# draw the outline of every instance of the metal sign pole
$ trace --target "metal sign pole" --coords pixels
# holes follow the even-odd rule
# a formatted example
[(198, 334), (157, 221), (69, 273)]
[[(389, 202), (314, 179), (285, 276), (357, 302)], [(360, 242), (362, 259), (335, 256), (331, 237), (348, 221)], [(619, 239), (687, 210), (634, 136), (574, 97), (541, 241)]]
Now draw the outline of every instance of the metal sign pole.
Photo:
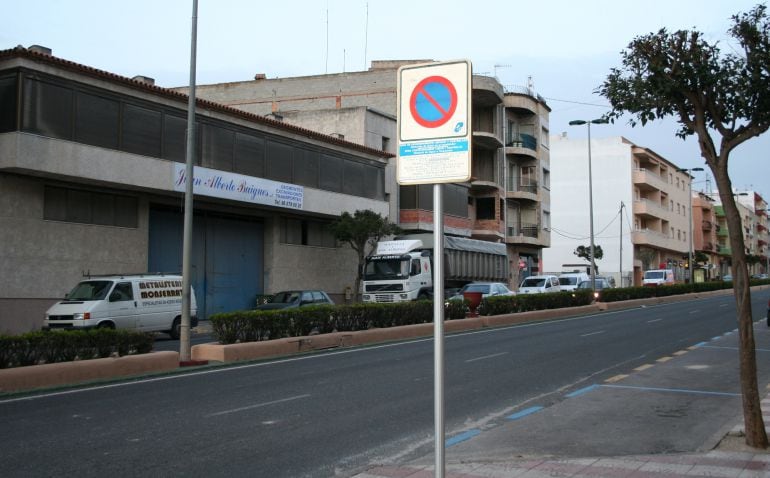
[(435, 478), (444, 478), (445, 467), (444, 390), (444, 258), (443, 225), (443, 211), (442, 184), (434, 184), (433, 198), (434, 220), (434, 309), (434, 410), (435, 432)]

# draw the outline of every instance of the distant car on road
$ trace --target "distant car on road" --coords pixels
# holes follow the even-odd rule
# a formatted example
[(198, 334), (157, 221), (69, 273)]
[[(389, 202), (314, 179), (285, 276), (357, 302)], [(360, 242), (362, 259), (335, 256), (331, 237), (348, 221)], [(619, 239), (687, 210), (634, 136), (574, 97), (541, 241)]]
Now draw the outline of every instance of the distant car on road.
[(557, 292), (561, 291), (561, 286), (558, 277), (554, 275), (541, 275), (539, 276), (531, 276), (524, 279), (519, 286), (519, 293), (527, 294), (536, 293), (544, 293)]
[(728, 274), (728, 275), (723, 276), (722, 280), (725, 281), (733, 281), (733, 276)]
[(289, 291), (283, 291), (276, 294), (266, 303), (256, 307), (257, 310), (273, 310), (298, 307), (312, 305), (334, 305), (334, 303), (327, 293), (321, 290), (291, 290)]
[(455, 295), (450, 297), (450, 300), (462, 300), (464, 292), (478, 292), (482, 293), (482, 298), (493, 296), (511, 296), (516, 294), (508, 288), (505, 284), (496, 282), (472, 282), (462, 287)]
[[(601, 294), (603, 289), (607, 289), (611, 287), (610, 283), (605, 278), (595, 277), (595, 286), (593, 294), (594, 300), (598, 301), (601, 300)], [(591, 290), (591, 281), (583, 281), (578, 285), (576, 290)]]

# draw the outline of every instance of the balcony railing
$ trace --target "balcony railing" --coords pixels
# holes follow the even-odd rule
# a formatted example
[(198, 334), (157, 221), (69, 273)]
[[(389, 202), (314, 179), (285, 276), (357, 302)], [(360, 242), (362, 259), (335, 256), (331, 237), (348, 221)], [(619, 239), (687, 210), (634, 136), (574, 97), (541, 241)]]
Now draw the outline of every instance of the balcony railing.
[(528, 134), (519, 134), (517, 135), (512, 135), (506, 143), (506, 147), (521, 147), (537, 151), (537, 140), (535, 136)]
[(703, 220), (702, 223), (702, 230), (705, 231), (711, 231), (713, 226), (713, 224), (712, 222), (707, 220)]
[(537, 238), (539, 233), (539, 226), (536, 224), (522, 223), (518, 225), (509, 225), (507, 228), (508, 236), (522, 236), (534, 238)]
[(533, 194), (537, 194), (538, 190), (538, 182), (533, 180), (529, 180), (529, 184), (525, 185), (518, 184), (515, 178), (511, 178), (508, 183), (508, 192), (524, 192)]

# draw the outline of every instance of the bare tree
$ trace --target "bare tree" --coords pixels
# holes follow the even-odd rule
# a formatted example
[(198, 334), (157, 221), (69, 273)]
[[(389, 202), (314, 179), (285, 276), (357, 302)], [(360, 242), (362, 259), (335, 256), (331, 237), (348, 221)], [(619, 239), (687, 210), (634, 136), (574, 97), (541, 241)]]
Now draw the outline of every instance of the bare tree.
[(767, 131), (770, 126), (770, 26), (765, 5), (760, 4), (747, 13), (733, 15), (729, 35), (739, 44), (732, 53), (722, 53), (716, 44), (709, 44), (698, 31), (678, 31), (671, 33), (665, 29), (635, 38), (622, 53), (622, 67), (613, 69), (598, 90), (613, 105), (609, 118), (614, 121), (629, 112), (632, 126), (667, 117), (674, 117), (682, 127), (675, 134), (682, 138), (694, 135), (697, 139), (701, 154), (714, 175), (726, 216), (732, 253), (733, 276), (740, 341), (740, 374), (747, 445), (758, 448), (766, 448), (768, 444), (760, 407), (748, 272), (740, 216), (736, 205), (728, 170), (728, 162), (731, 152), (740, 144)]

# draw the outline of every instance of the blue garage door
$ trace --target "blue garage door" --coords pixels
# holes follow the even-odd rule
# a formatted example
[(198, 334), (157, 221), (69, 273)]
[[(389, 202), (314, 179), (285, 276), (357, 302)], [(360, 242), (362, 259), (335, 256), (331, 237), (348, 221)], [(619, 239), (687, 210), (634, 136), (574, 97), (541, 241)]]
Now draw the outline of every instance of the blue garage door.
[[(263, 293), (263, 247), (264, 237), (262, 224), (258, 222), (219, 216), (211, 214), (195, 214), (193, 221), (192, 282), (196, 295), (200, 318), (204, 319), (215, 313), (253, 308), (256, 295)], [(148, 270), (154, 272), (182, 272), (183, 215), (179, 212), (162, 209), (152, 209), (150, 213), (149, 232), (149, 259)]]

